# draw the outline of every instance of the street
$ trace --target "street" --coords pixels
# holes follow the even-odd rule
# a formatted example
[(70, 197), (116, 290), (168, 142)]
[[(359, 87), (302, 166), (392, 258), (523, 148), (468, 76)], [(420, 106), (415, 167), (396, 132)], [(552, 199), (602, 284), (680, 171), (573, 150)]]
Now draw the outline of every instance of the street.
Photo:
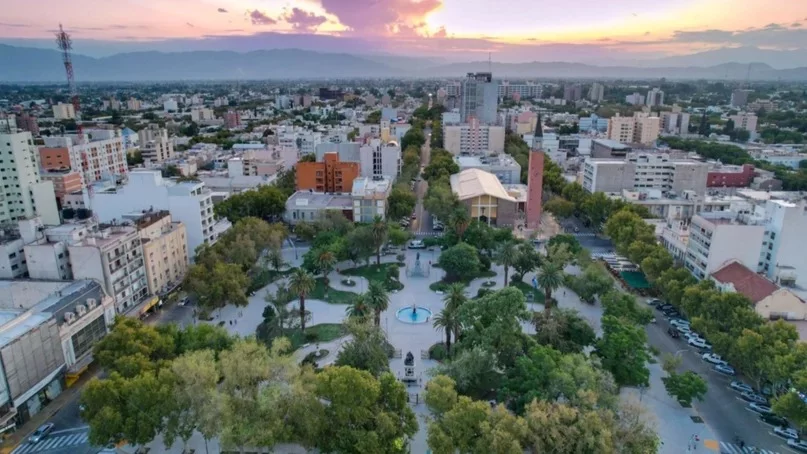
[[(428, 188), (428, 184), (426, 180), (421, 178), (419, 173), (418, 180), (415, 184), (415, 193), (417, 200), (414, 211), (416, 215), (416, 219), (411, 223), (411, 229), (414, 234), (427, 234), (433, 232), (431, 216), (425, 209), (423, 202)], [(429, 164), (431, 148), (430, 149), (431, 129), (425, 127), (424, 134), (426, 140), (421, 150), (421, 171)]]

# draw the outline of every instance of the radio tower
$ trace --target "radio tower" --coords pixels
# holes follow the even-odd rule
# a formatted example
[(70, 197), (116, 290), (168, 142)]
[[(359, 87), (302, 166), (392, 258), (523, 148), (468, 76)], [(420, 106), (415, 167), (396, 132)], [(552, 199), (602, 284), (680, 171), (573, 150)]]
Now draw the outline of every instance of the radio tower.
[(71, 102), (74, 108), (79, 139), (80, 141), (82, 137), (82, 130), (80, 122), (80, 102), (75, 82), (71, 56), (72, 42), (70, 35), (64, 31), (62, 24), (59, 24), (59, 31), (56, 35), (58, 48), (62, 51), (63, 62), (66, 73)]

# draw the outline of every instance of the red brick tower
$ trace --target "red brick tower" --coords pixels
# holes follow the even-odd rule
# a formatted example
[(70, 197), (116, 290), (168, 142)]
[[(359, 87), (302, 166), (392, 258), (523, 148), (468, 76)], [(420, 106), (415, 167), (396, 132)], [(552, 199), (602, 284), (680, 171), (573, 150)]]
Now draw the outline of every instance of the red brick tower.
[(526, 207), (526, 228), (532, 230), (537, 230), (540, 225), (542, 210), (542, 192), (544, 161), (545, 157), (542, 148), (543, 131), (542, 130), (542, 121), (540, 113), (537, 118), (536, 128), (531, 146), (528, 168), (528, 189)]

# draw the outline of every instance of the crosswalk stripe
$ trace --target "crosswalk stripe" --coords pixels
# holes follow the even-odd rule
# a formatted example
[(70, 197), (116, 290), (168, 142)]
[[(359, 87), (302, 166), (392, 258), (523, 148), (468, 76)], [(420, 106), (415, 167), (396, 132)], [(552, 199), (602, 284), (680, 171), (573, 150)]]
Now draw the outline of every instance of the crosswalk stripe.
[(763, 454), (780, 454), (777, 452), (763, 449), (759, 449), (755, 451), (752, 447), (748, 446), (741, 448), (737, 445), (730, 443), (720, 442), (720, 454), (757, 454), (755, 453)]
[(48, 438), (38, 443), (32, 443), (29, 441), (13, 450), (11, 454), (33, 454), (49, 450), (84, 444), (88, 442), (88, 432), (82, 432), (61, 436)]
[(50, 449), (50, 447), (60, 440), (60, 437), (56, 437), (58, 438), (53, 438), (45, 440), (37, 444), (37, 447), (40, 448), (39, 451)]

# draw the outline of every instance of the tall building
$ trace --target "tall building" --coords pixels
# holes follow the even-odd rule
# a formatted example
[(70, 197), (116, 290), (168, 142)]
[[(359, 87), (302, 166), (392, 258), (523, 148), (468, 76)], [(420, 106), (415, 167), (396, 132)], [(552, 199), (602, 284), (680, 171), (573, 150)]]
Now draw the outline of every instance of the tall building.
[(179, 182), (163, 178), (159, 170), (136, 169), (131, 172), (127, 182), (116, 187), (95, 191), (89, 195), (90, 205), (100, 221), (108, 223), (119, 220), (132, 213), (153, 210), (166, 210), (170, 212), (173, 219), (185, 224), (189, 254), (194, 254), (197, 247), (202, 244), (213, 244), (232, 225), (225, 219), (216, 220), (213, 213), (212, 192), (202, 182), (190, 181)]
[(73, 104), (69, 103), (59, 103), (51, 107), (54, 115), (55, 120), (63, 120), (76, 119), (76, 113)]
[(544, 164), (545, 156), (542, 149), (543, 131), (543, 125), (539, 114), (537, 121), (529, 156), (528, 169), (527, 196), (525, 209), (526, 227), (531, 230), (537, 230), (540, 226), (542, 211), (542, 199), (543, 195), (542, 190)]
[(622, 159), (614, 159), (590, 158), (585, 161), (583, 169), (583, 188), (590, 192), (620, 193), (624, 190), (637, 190), (641, 191), (656, 190), (662, 193), (674, 192), (679, 194), (686, 190), (690, 190), (702, 195), (706, 192), (709, 165), (707, 163), (685, 159), (673, 159), (666, 153), (656, 153), (630, 152)]
[(623, 117), (618, 114), (609, 119), (607, 134), (608, 139), (623, 143), (629, 143), (633, 142), (635, 127), (635, 122), (633, 117)]
[(387, 176), (381, 177), (364, 177), (356, 178), (353, 182), (351, 194), (353, 202), (353, 221), (358, 222), (371, 223), (377, 215), (384, 219), (386, 218), (387, 204), (387, 200), (391, 192), (393, 180)]
[(138, 231), (142, 244), (149, 293), (153, 295), (161, 294), (172, 289), (181, 283), (187, 271), (189, 261), (185, 227), (183, 223), (173, 221), (170, 213), (165, 210), (144, 212), (124, 216), (124, 219), (133, 221)]
[(316, 192), (339, 193), (351, 193), (353, 181), (360, 175), (360, 164), (357, 162), (341, 162), (337, 153), (325, 153), (322, 162), (299, 162), (296, 168), (297, 186), (296, 190), (311, 190)]
[(149, 124), (147, 127), (138, 131), (140, 151), (145, 162), (159, 163), (172, 158), (174, 153), (174, 147), (173, 142), (169, 140), (167, 128), (162, 128), (156, 124)]
[(659, 88), (654, 88), (647, 92), (646, 101), (646, 105), (650, 107), (664, 106), (664, 92)]
[(49, 225), (56, 225), (61, 222), (55, 197), (53, 183), (49, 181), (42, 181), (40, 175), (39, 155), (33, 141), (31, 133), (27, 131), (4, 134), (0, 134), (0, 174), (3, 178), (0, 182), (0, 223), (39, 216)]
[(393, 180), (398, 177), (401, 170), (402, 162), (401, 149), (397, 142), (392, 141), (384, 144), (381, 139), (372, 139), (369, 143), (361, 146), (359, 150), (361, 171), (360, 169), (360, 176), (370, 178), (386, 176)]
[(645, 104), (645, 96), (637, 92), (626, 96), (625, 101), (628, 104), (636, 106)]
[(604, 97), (604, 85), (598, 82), (594, 82), (591, 87), (588, 94), (588, 99), (593, 102), (601, 102)]
[(456, 156), (461, 155), (482, 155), (504, 153), (505, 128), (502, 126), (485, 125), (473, 119), (470, 123), (455, 125), (443, 125), (443, 148)]
[(568, 85), (564, 86), (564, 91), (563, 100), (570, 102), (574, 102), (582, 99), (582, 86), (578, 84), (574, 84), (572, 85)]
[(741, 113), (737, 115), (733, 115), (729, 117), (734, 123), (735, 129), (741, 129), (746, 130), (750, 132), (756, 132), (757, 126), (757, 118), (756, 114), (750, 113)]
[(738, 221), (735, 214), (730, 212), (712, 212), (695, 215), (691, 218), (690, 233), (685, 260), (685, 266), (697, 279), (703, 279), (724, 266), (729, 261), (734, 260), (751, 269), (757, 269), (762, 251), (762, 244), (765, 233), (765, 226), (756, 224), (748, 224)]
[(498, 95), (498, 83), (493, 80), (491, 73), (467, 73), (466, 78), (461, 81), (460, 94), (460, 115), (463, 122), (469, 122), (471, 118), (475, 118), (482, 124), (486, 124), (491, 125), (496, 123), (497, 119)]
[(215, 119), (215, 115), (213, 109), (202, 107), (195, 107), (191, 109), (191, 117), (192, 121), (198, 123), (207, 121), (211, 121)]
[(643, 113), (635, 113), (634, 118), (635, 124), (633, 142), (648, 145), (653, 144), (658, 138), (660, 134), (661, 121), (659, 117), (653, 116)]
[(74, 192), (81, 191), (82, 187), (81, 173), (70, 170), (41, 170), (41, 179), (44, 181), (49, 181), (53, 184), (55, 196), (61, 207), (63, 207), (63, 200), (66, 195)]
[(579, 132), (607, 132), (608, 130), (609, 120), (605, 118), (602, 118), (593, 113), (588, 117), (581, 117), (579, 120)]
[(237, 111), (233, 110), (229, 110), (225, 115), (224, 119), (225, 121), (225, 127), (230, 129), (237, 128), (241, 126), (241, 120), (240, 115)]
[(134, 111), (138, 111), (142, 109), (142, 105), (141, 101), (137, 100), (136, 98), (130, 97), (127, 101), (127, 110)]
[(26, 113), (21, 113), (16, 115), (16, 120), (17, 128), (21, 129), (21, 130), (30, 132), (34, 136), (40, 136), (40, 130), (38, 124), (37, 117), (30, 115)]
[(68, 168), (81, 173), (83, 187), (90, 185), (98, 181), (111, 179), (124, 176), (128, 173), (128, 168), (120, 130), (95, 130), (93, 134), (87, 133), (81, 138), (74, 136), (45, 137), (45, 147), (40, 147), (39, 151), (45, 170), (64, 170)]
[(527, 99), (540, 98), (542, 95), (542, 86), (534, 83), (518, 84), (512, 84), (504, 80), (498, 87), (498, 94), (499, 98), (510, 98), (516, 95), (520, 97), (520, 99)]
[(689, 131), (690, 114), (682, 112), (661, 112), (661, 126), (662, 130), (665, 134), (686, 135)]
[(748, 98), (751, 91), (743, 89), (736, 89), (732, 91), (730, 102), (731, 107), (745, 107), (748, 103)]

